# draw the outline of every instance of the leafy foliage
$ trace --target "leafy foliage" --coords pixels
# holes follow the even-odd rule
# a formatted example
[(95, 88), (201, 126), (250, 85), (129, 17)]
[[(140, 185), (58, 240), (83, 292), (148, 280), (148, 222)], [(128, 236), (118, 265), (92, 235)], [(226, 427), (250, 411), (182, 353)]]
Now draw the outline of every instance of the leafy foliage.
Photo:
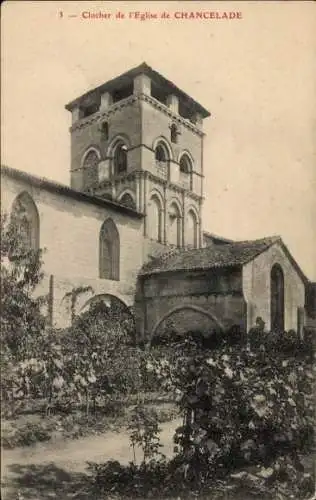
[(129, 425), (130, 435), (130, 440), (134, 455), (134, 461), (136, 464), (136, 458), (135, 447), (141, 448), (143, 452), (143, 457), (142, 464), (144, 465), (148, 464), (148, 461), (159, 458), (164, 458), (164, 455), (158, 450), (161, 446), (159, 438), (160, 430), (158, 424), (158, 417), (157, 412), (153, 409), (149, 409), (141, 404), (135, 406), (133, 411), (131, 421)]

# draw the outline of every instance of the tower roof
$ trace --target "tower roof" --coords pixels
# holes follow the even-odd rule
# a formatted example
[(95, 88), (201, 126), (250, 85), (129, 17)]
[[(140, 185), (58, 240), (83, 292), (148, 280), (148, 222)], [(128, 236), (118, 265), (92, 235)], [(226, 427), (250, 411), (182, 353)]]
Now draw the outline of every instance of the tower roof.
[(181, 99), (191, 108), (202, 115), (203, 118), (210, 116), (210, 112), (207, 110), (200, 104), (179, 88), (172, 82), (150, 67), (147, 63), (143, 62), (143, 63), (89, 91), (69, 103), (64, 107), (70, 112), (74, 107), (92, 99), (105, 92), (109, 92), (120, 89), (120, 88), (132, 83), (134, 78), (140, 74), (145, 74), (150, 77), (151, 81), (176, 95)]

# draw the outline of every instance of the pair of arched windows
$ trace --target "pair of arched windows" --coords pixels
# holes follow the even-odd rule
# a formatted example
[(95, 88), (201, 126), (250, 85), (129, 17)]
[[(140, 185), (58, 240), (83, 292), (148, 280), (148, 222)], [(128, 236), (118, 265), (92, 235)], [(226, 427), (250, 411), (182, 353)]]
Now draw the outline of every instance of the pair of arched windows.
[[(155, 148), (155, 155), (156, 167), (159, 175), (165, 179), (170, 179), (170, 153), (168, 148), (163, 141), (159, 141)], [(180, 184), (187, 189), (192, 189), (192, 173), (193, 169), (191, 157), (187, 153), (183, 153), (180, 158), (179, 163), (179, 178)]]
[[(86, 152), (82, 161), (83, 179), (83, 185), (86, 187), (90, 187), (98, 183), (99, 174), (98, 170), (101, 156), (98, 150), (93, 148)], [(113, 168), (112, 169), (113, 175), (119, 175), (125, 173), (127, 170), (127, 146), (123, 141), (119, 140), (114, 146), (112, 153)]]

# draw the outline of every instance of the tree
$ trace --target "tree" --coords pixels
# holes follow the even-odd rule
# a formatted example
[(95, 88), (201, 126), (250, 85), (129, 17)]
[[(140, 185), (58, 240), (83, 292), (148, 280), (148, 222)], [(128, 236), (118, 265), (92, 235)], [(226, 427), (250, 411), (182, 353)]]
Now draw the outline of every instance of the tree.
[(42, 267), (42, 252), (27, 248), (20, 234), (18, 222), (14, 215), (9, 217), (5, 214), (1, 214), (1, 302), (0, 319), (1, 341), (1, 401), (13, 401), (17, 394), (21, 393), (26, 394), (29, 389), (28, 384), (27, 369), (25, 369), (21, 378), (19, 371), (25, 360), (32, 360), (33, 354), (37, 349), (46, 327), (46, 319), (42, 311), (47, 298), (34, 295), (35, 290), (43, 278)]
[(42, 311), (47, 297), (39, 297), (34, 295), (35, 290), (42, 280), (43, 276), (42, 267), (42, 250), (36, 251), (25, 248), (19, 236), (18, 225), (14, 217), (10, 217), (1, 213), (1, 309), (0, 313), (1, 343), (4, 350), (16, 360), (21, 359), (32, 349), (32, 345), (40, 333), (45, 329), (46, 319)]

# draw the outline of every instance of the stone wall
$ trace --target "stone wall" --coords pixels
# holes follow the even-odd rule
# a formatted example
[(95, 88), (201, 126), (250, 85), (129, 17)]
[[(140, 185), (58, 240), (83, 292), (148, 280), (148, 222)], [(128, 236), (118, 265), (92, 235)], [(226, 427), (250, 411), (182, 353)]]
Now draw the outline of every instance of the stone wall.
[[(128, 153), (128, 159), (129, 171), (138, 169), (141, 163), (139, 146), (141, 142), (141, 114), (139, 100), (129, 98), (130, 102), (126, 105), (117, 104), (112, 108), (112, 112), (103, 119), (101, 113), (97, 113), (73, 125), (70, 130), (71, 134), (71, 186), (79, 190), (84, 189), (81, 164), (84, 153), (91, 147), (95, 147), (100, 151), (101, 161), (108, 159), (108, 148), (115, 138), (119, 136), (126, 138), (131, 149)], [(108, 121), (109, 134), (107, 139), (104, 138), (100, 129), (101, 119)]]
[(243, 271), (243, 289), (248, 311), (247, 316), (247, 329), (254, 325), (257, 316), (261, 316), (266, 323), (266, 327), (269, 331), (271, 322), (270, 313), (270, 272), (274, 264), (279, 264), (283, 270), (284, 276), (284, 284), (285, 306), (284, 314), (285, 330), (292, 329), (297, 330), (298, 324), (298, 308), (304, 308), (305, 302), (305, 285), (302, 279), (279, 243), (275, 243), (273, 246), (258, 256), (252, 261), (244, 266)]
[[(25, 190), (31, 195), (37, 207), (40, 220), (40, 247), (45, 251), (43, 256), (45, 279), (37, 293), (47, 293), (50, 274), (54, 277), (54, 321), (60, 326), (69, 320), (69, 313), (63, 303), (63, 296), (73, 288), (80, 286), (92, 286), (96, 294), (111, 294), (116, 296), (128, 305), (133, 305), (137, 274), (147, 256), (147, 250), (143, 243), (142, 232), (143, 219), (122, 213), (111, 206), (104, 207), (76, 200), (72, 197), (67, 196), (36, 187), (28, 182), (11, 178), (3, 174), (2, 179), (2, 211), (9, 213), (15, 197)], [(99, 279), (99, 234), (102, 224), (108, 217), (112, 218), (118, 228), (120, 239), (120, 281), (115, 281)]]
[(143, 337), (147, 340), (153, 336), (168, 318), (171, 320), (182, 317), (179, 327), (181, 331), (185, 322), (187, 330), (196, 329), (198, 313), (203, 319), (200, 324), (201, 330), (215, 327), (220, 330), (227, 329), (234, 325), (239, 325), (242, 329), (245, 325), (245, 302), (242, 295), (242, 276), (241, 269), (223, 270), (211, 270), (203, 272), (198, 271), (167, 273), (143, 277), (139, 284), (136, 306), (139, 329)]

